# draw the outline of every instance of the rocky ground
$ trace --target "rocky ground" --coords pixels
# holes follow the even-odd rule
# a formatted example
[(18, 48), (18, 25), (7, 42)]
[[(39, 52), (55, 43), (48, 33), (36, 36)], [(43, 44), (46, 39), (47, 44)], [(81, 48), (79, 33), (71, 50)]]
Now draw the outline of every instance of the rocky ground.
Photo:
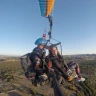
[[(5, 82), (1, 80), (0, 81), (0, 96), (54, 96), (54, 93), (53, 88), (50, 87), (50, 84), (45, 85), (37, 87), (33, 86), (29, 80), (27, 79), (22, 75), (23, 76), (19, 76), (18, 78), (19, 79), (15, 81), (10, 83), (9, 82)], [(70, 94), (74, 93), (74, 91), (73, 90), (69, 90), (66, 86), (61, 86), (61, 87), (63, 91), (65, 95), (66, 94), (65, 96), (72, 96)]]
[[(5, 62), (1, 62), (0, 65), (0, 96), (54, 96), (54, 92), (53, 87), (52, 89), (49, 82), (48, 84), (41, 86), (37, 87), (33, 86), (29, 80), (24, 76), (24, 73), (22, 69), (19, 61), (9, 61)], [(75, 84), (75, 85), (71, 86), (73, 85), (67, 82), (65, 82), (63, 83), (65, 84), (60, 86), (64, 94), (64, 96), (96, 96), (95, 93), (96, 95), (96, 81), (95, 83), (96, 79), (95, 70), (96, 66), (94, 61), (93, 63), (91, 61), (89, 62), (88, 60), (88, 64), (85, 62), (86, 63), (82, 64), (81, 69), (83, 70), (81, 70), (83, 77), (87, 77), (86, 82), (80, 84), (74, 80)], [(87, 75), (87, 73), (89, 73), (90, 71), (90, 75)], [(90, 65), (91, 63), (92, 63), (92, 64), (94, 63), (94, 65)], [(85, 65), (83, 64), (87, 64)]]

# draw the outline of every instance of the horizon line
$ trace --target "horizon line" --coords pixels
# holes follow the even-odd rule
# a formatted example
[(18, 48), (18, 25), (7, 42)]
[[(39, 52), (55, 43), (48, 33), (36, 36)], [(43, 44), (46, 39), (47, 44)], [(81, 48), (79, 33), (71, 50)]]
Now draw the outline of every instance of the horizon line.
[[(90, 54), (88, 55), (95, 54), (96, 54), (96, 53), (80, 53), (78, 54), (61, 54), (64, 55), (83, 55)], [(7, 54), (0, 54), (0, 56), (13, 56), (17, 57), (25, 55), (23, 54), (24, 55), (19, 55), (13, 54), (15, 55)]]

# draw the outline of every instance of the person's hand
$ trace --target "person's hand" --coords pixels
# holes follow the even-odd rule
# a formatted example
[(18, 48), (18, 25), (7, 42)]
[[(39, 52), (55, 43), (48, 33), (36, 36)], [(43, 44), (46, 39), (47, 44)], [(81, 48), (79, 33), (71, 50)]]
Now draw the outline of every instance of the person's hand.
[(54, 72), (54, 69), (53, 68), (49, 68), (49, 72)]
[(47, 56), (45, 60), (46, 62), (50, 61), (50, 58), (48, 57)]
[(62, 55), (58, 55), (60, 59), (64, 59)]
[(59, 62), (63, 62), (63, 61), (60, 57)]

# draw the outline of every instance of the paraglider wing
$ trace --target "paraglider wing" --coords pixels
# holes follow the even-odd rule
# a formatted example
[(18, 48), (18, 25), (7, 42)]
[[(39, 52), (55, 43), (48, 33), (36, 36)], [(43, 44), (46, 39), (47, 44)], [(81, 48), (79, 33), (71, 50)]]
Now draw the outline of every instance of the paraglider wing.
[(54, 4), (55, 0), (38, 0), (39, 2), (41, 14), (42, 16), (46, 16), (46, 17), (51, 14)]

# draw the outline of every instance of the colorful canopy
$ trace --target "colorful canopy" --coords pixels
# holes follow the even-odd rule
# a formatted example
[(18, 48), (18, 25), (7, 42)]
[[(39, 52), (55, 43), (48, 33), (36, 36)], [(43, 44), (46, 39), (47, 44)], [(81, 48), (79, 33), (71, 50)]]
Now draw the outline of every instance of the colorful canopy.
[(55, 0), (38, 0), (39, 2), (41, 14), (42, 16), (46, 16), (46, 17), (51, 14), (54, 4)]

